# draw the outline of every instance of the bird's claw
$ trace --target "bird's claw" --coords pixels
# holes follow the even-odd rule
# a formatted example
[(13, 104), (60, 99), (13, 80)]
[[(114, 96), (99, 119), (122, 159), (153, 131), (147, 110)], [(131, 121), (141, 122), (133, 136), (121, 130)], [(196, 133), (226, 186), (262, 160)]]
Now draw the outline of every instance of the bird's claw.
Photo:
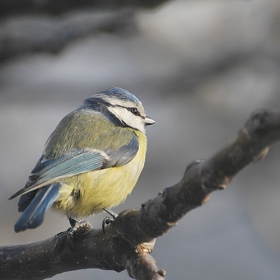
[(113, 223), (114, 219), (106, 217), (103, 221), (102, 224), (102, 229), (104, 234), (106, 234), (106, 232), (105, 228), (111, 224)]
[(103, 220), (102, 225), (102, 229), (104, 234), (106, 234), (106, 232), (105, 228), (111, 224), (112, 224), (114, 220), (118, 217), (118, 215), (112, 211), (108, 209), (104, 208), (103, 210), (109, 214), (112, 218), (109, 218), (107, 217)]
[(69, 218), (69, 223), (70, 221), (71, 228), (68, 229), (68, 232), (70, 232), (74, 234), (79, 233), (83, 233), (90, 230), (92, 228), (91, 224), (86, 221), (82, 220), (80, 220), (78, 221), (72, 218)]

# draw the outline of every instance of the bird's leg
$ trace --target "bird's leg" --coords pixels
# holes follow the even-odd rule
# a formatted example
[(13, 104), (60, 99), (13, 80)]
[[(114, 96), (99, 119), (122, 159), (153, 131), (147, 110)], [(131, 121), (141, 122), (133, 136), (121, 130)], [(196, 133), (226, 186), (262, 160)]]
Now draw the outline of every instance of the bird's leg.
[(70, 217), (69, 218), (68, 217), (69, 221), (69, 222), (71, 226), (71, 229), (70, 230), (74, 232), (81, 231), (87, 231), (91, 229), (92, 227), (87, 221), (81, 220), (78, 221)]
[(103, 208), (103, 211), (107, 212), (113, 219), (116, 219), (118, 216), (119, 215), (110, 210), (106, 208)]
[(102, 229), (104, 234), (106, 234), (106, 232), (105, 227), (113, 223), (114, 219), (115, 219), (119, 216), (117, 214), (110, 210), (106, 208), (103, 208), (103, 211), (107, 212), (112, 218), (109, 218), (107, 217), (103, 220), (102, 225)]
[(71, 228), (74, 228), (77, 222), (78, 221), (74, 219), (70, 217), (68, 218)]

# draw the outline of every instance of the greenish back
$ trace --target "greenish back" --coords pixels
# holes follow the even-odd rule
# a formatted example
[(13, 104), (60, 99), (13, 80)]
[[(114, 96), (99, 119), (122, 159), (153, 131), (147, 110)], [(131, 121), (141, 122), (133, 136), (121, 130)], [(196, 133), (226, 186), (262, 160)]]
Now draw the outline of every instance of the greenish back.
[(49, 159), (52, 158), (57, 158), (76, 149), (91, 149), (104, 150), (109, 147), (115, 149), (117, 149), (130, 142), (132, 138), (135, 134), (129, 127), (117, 127), (105, 117), (97, 112), (82, 109), (80, 110), (73, 111), (63, 118), (49, 138), (46, 145), (45, 152), (45, 158)]

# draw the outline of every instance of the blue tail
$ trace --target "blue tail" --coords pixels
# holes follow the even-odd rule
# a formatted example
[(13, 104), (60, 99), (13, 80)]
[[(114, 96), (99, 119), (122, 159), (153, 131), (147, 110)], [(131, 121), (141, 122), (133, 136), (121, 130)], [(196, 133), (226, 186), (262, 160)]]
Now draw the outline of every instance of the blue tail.
[(14, 227), (15, 232), (18, 232), (36, 228), (41, 225), (44, 219), (45, 214), (46, 210), (50, 208), (53, 203), (59, 195), (58, 191), (61, 184), (57, 183), (58, 184), (50, 185), (46, 186), (39, 190), (36, 195), (30, 203), (16, 223)]

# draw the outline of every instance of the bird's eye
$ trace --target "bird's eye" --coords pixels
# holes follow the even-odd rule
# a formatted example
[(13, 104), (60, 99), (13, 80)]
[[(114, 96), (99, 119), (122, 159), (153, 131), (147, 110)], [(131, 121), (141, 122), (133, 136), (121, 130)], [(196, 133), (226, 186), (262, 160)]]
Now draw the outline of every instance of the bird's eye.
[(138, 109), (133, 107), (131, 108), (127, 108), (130, 112), (136, 116), (140, 116), (140, 114), (138, 110), (136, 110)]

